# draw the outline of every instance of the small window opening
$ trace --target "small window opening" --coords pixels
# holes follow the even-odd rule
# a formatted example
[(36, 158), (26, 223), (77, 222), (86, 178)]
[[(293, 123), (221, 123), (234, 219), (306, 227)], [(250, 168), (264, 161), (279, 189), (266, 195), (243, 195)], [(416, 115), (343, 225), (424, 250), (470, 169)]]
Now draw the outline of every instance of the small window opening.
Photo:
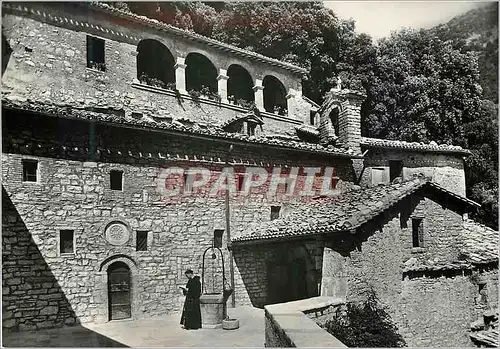
[(60, 233), (60, 252), (61, 254), (74, 253), (74, 231), (72, 230), (61, 230)]
[(105, 41), (99, 38), (91, 36), (87, 36), (87, 67), (90, 68), (102, 71), (106, 71), (105, 60)]
[(310, 111), (310, 125), (314, 126), (315, 124), (315, 118), (316, 112), (314, 111)]
[(412, 221), (412, 237), (413, 247), (423, 247), (423, 219), (421, 218), (413, 218)]
[(214, 233), (214, 247), (222, 248), (222, 239), (224, 231), (225, 230), (215, 230)]
[(331, 111), (329, 115), (330, 123), (331, 126), (334, 130), (334, 134), (337, 136), (339, 136), (339, 108), (337, 107)]
[(191, 191), (192, 191), (192, 183), (188, 183), (188, 178), (189, 174), (188, 173), (184, 173), (183, 175), (184, 185), (184, 191), (188, 192)]
[(256, 124), (251, 123), (247, 123), (247, 135), (250, 136), (254, 136), (255, 134)]
[(137, 231), (136, 238), (136, 251), (147, 251), (148, 232), (146, 231)]
[(242, 191), (243, 187), (244, 179), (245, 179), (245, 175), (241, 173), (239, 173), (237, 178), (238, 182), (237, 184), (238, 186), (238, 191)]
[(34, 160), (23, 160), (23, 181), (28, 182), (37, 182), (37, 178), (38, 162)]
[(390, 182), (392, 183), (395, 178), (402, 177), (403, 165), (402, 161), (389, 161), (390, 171)]
[(122, 191), (123, 189), (123, 171), (115, 170), (111, 170), (110, 173), (110, 188), (111, 190), (115, 190)]
[(280, 214), (281, 206), (271, 206), (271, 213), (270, 220), (273, 220), (278, 219)]

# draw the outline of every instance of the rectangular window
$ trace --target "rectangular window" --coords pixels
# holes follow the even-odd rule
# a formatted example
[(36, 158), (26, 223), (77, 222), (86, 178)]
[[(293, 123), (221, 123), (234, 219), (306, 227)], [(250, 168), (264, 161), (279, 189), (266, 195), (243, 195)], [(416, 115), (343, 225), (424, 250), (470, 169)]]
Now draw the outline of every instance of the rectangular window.
[(74, 253), (74, 231), (72, 230), (61, 230), (60, 233), (60, 252), (61, 254), (65, 254)]
[(237, 173), (237, 183), (238, 189), (236, 190), (241, 191), (242, 191), (243, 187), (244, 180), (245, 176), (243, 173), (239, 173), (238, 175)]
[(280, 219), (279, 218), (281, 208), (281, 206), (271, 206), (271, 213), (270, 220)]
[(136, 236), (136, 251), (147, 251), (148, 233), (147, 231), (137, 231)]
[(413, 247), (423, 247), (423, 219), (421, 218), (413, 218), (412, 221), (412, 239)]
[(225, 230), (215, 230), (214, 233), (214, 247), (222, 248), (222, 239), (224, 231)]
[(390, 182), (392, 183), (394, 179), (398, 177), (402, 177), (403, 165), (402, 161), (389, 161), (390, 171)]
[(254, 136), (255, 134), (256, 124), (251, 123), (247, 123), (247, 135), (250, 136)]
[(115, 190), (122, 191), (123, 189), (123, 171), (115, 170), (111, 170), (110, 173), (110, 188), (111, 190)]
[(35, 160), (24, 160), (22, 161), (23, 167), (23, 181), (28, 182), (37, 182), (37, 178), (38, 162)]
[(382, 168), (372, 168), (371, 172), (372, 174), (372, 185), (377, 185), (381, 183), (384, 183), (384, 171), (386, 171)]
[(105, 41), (99, 38), (87, 35), (87, 67), (90, 68), (102, 71), (106, 71), (105, 62)]
[(316, 112), (312, 111), (310, 113), (310, 125), (314, 126), (315, 124), (315, 120)]
[(184, 185), (184, 192), (188, 192), (192, 191), (192, 183), (188, 183), (188, 173), (184, 173), (183, 175)]

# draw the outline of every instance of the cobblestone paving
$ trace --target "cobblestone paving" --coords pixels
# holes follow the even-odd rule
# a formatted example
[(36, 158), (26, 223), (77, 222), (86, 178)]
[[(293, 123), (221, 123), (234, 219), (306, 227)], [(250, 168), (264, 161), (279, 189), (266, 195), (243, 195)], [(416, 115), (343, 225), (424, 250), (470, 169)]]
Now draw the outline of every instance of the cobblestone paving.
[(240, 328), (236, 330), (210, 329), (190, 330), (183, 330), (179, 324), (179, 314), (175, 314), (146, 320), (126, 321), (115, 321), (104, 324), (69, 327), (58, 329), (42, 330), (34, 332), (3, 333), (3, 346), (8, 347), (264, 347), (264, 310), (246, 306), (228, 310), (230, 318), (237, 318), (240, 322)]

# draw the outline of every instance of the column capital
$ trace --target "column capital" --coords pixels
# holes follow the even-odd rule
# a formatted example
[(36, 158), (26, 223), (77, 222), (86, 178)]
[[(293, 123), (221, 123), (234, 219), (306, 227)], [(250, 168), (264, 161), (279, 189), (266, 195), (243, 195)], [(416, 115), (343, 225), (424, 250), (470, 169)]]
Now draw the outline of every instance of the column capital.
[(181, 68), (181, 69), (185, 69), (187, 66), (186, 64), (182, 63), (177, 63), (174, 65), (174, 69)]
[(230, 78), (226, 75), (220, 74), (217, 76), (217, 81), (222, 80), (227, 80)]
[(254, 92), (257, 92), (258, 90), (262, 90), (265, 88), (261, 85), (256, 85), (252, 88)]

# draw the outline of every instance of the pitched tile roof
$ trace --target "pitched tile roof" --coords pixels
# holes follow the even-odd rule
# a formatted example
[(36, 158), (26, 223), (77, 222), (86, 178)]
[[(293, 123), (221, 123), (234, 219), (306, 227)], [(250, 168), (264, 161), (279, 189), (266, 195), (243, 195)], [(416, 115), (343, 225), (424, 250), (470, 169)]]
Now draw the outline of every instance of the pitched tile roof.
[(498, 254), (499, 250), (498, 245), (500, 235), (499, 232), (492, 229), (470, 219), (466, 219), (463, 223), (463, 228), (459, 236), (460, 249), (460, 256), (454, 261), (442, 261), (437, 258), (431, 260), (423, 261), (413, 257), (404, 263), (404, 272), (453, 270), (472, 269), (481, 264), (486, 264), (498, 262)]
[(52, 116), (86, 120), (94, 120), (110, 124), (121, 125), (125, 124), (140, 128), (161, 130), (184, 134), (189, 134), (209, 137), (214, 139), (221, 139), (238, 142), (271, 146), (286, 149), (309, 152), (327, 155), (354, 158), (363, 157), (355, 151), (350, 149), (304, 142), (298, 139), (283, 139), (283, 137), (257, 136), (249, 136), (245, 134), (226, 132), (219, 125), (198, 123), (185, 119), (174, 119), (170, 116), (154, 115), (145, 110), (138, 110), (130, 114), (126, 114), (123, 109), (110, 106), (79, 106), (67, 104), (59, 104), (34, 101), (20, 96), (2, 94), (2, 107), (11, 109), (24, 110), (52, 115)]
[[(307, 70), (298, 66), (272, 58), (228, 44), (207, 37), (194, 32), (178, 28), (160, 21), (119, 9), (103, 2), (99, 1), (94, 1), (81, 4), (106, 13), (113, 16), (143, 24), (194, 41), (203, 43), (209, 46), (218, 48), (219, 50), (228, 51), (235, 55), (245, 57), (259, 62), (263, 62), (292, 72), (299, 75), (307, 74)], [(21, 3), (18, 4), (14, 2), (10, 3), (2, 2), (2, 8), (26, 13), (28, 12), (41, 14), (39, 10), (28, 7)], [(45, 19), (54, 18), (54, 16), (43, 13)], [(61, 17), (60, 21), (64, 20)]]
[(263, 224), (250, 229), (242, 235), (236, 236), (231, 240), (235, 242), (262, 240), (303, 236), (348, 230), (357, 228), (396, 203), (425, 185), (428, 179), (417, 178), (412, 180), (404, 182), (367, 188), (353, 189), (339, 196), (326, 199), (306, 205), (302, 205), (280, 218)]
[[(354, 188), (336, 197), (320, 199), (307, 205), (300, 205), (278, 219), (249, 227), (247, 231), (240, 235), (234, 236), (232, 242), (259, 241), (273, 239), (279, 239), (345, 231), (357, 228), (419, 189), (425, 186), (438, 190), (445, 194), (450, 193), (434, 183), (430, 182), (428, 178), (418, 177), (408, 181), (377, 186), (369, 188)], [(453, 195), (468, 205), (474, 206), (478, 204), (464, 197), (454, 194)]]
[(439, 145), (433, 141), (428, 144), (424, 143), (390, 140), (362, 137), (361, 144), (368, 147), (379, 148), (401, 149), (425, 152), (452, 153), (462, 154), (466, 155), (470, 154), (470, 151), (459, 146), (447, 145)]
[(498, 231), (496, 231), (488, 227), (470, 219), (464, 220), (464, 229), (461, 236), (464, 245), (460, 250), (468, 262), (475, 264), (488, 263), (498, 261), (498, 257), (499, 249), (498, 245), (500, 236)]

